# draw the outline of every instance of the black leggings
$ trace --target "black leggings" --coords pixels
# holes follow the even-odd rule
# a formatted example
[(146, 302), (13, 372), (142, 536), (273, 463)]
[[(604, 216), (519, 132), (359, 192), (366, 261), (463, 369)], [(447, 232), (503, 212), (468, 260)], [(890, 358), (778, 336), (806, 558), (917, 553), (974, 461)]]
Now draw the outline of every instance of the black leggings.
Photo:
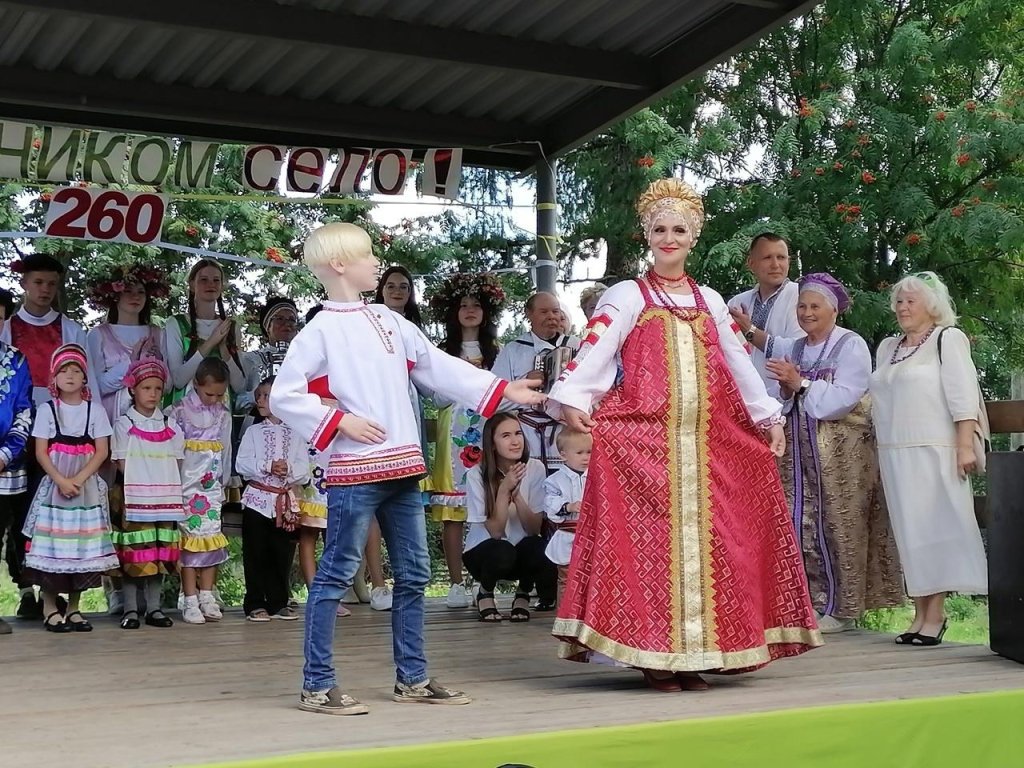
[(539, 602), (553, 604), (556, 597), (557, 568), (544, 554), (547, 542), (540, 535), (524, 537), (516, 546), (503, 539), (487, 539), (463, 554), (463, 561), (467, 570), (481, 585), (481, 591), (488, 593), (493, 592), (498, 580), (518, 581), (517, 593), (529, 593), (536, 585)]

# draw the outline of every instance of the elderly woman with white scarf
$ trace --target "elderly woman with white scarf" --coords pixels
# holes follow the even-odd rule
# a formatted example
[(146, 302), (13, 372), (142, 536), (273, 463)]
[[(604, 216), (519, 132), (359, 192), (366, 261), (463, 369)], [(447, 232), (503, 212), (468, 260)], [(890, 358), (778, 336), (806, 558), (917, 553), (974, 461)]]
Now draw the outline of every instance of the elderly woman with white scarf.
[(802, 549), (811, 595), (823, 634), (849, 630), (865, 610), (902, 604), (903, 598), (899, 562), (881, 487), (871, 420), (871, 402), (867, 395), (872, 365), (868, 345), (858, 334), (837, 326), (837, 317), (851, 304), (844, 285), (827, 273), (814, 273), (799, 280), (798, 322), (807, 337), (799, 339), (776, 339), (772, 359), (766, 363), (768, 374), (779, 381), (787, 420), (789, 450), (781, 462), (781, 472)]

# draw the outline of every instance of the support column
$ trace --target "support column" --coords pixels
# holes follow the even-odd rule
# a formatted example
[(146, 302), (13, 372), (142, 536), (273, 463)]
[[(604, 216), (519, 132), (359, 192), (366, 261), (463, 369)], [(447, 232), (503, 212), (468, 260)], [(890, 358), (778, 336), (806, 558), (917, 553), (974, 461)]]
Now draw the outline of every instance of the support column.
[(540, 157), (536, 166), (537, 190), (536, 219), (537, 223), (536, 236), (536, 260), (538, 265), (535, 271), (535, 286), (537, 290), (555, 293), (557, 271), (555, 263), (558, 250), (558, 232), (556, 182), (557, 160), (546, 161)]

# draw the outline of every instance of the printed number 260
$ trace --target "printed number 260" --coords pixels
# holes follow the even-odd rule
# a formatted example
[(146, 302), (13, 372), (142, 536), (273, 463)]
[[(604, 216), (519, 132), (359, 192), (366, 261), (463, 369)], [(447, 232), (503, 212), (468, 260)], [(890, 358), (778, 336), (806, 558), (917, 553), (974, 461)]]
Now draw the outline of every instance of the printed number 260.
[(163, 197), (148, 193), (129, 194), (119, 190), (105, 190), (96, 192), (79, 187), (67, 187), (58, 190), (52, 195), (51, 206), (67, 207), (52, 219), (46, 229), (48, 236), (109, 241), (120, 240), (138, 244), (150, 243), (157, 239), (161, 232), (165, 206)]

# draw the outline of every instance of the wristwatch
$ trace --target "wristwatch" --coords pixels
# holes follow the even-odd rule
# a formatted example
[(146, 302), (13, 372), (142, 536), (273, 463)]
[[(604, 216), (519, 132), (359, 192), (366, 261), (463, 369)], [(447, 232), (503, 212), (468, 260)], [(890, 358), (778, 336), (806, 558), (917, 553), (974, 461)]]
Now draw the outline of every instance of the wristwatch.
[(799, 395), (803, 395), (810, 387), (812, 382), (808, 379), (805, 378), (801, 380), (800, 386), (796, 394)]
[(747, 331), (744, 332), (744, 338), (748, 341), (753, 341), (756, 333), (759, 329), (755, 324), (751, 324)]

